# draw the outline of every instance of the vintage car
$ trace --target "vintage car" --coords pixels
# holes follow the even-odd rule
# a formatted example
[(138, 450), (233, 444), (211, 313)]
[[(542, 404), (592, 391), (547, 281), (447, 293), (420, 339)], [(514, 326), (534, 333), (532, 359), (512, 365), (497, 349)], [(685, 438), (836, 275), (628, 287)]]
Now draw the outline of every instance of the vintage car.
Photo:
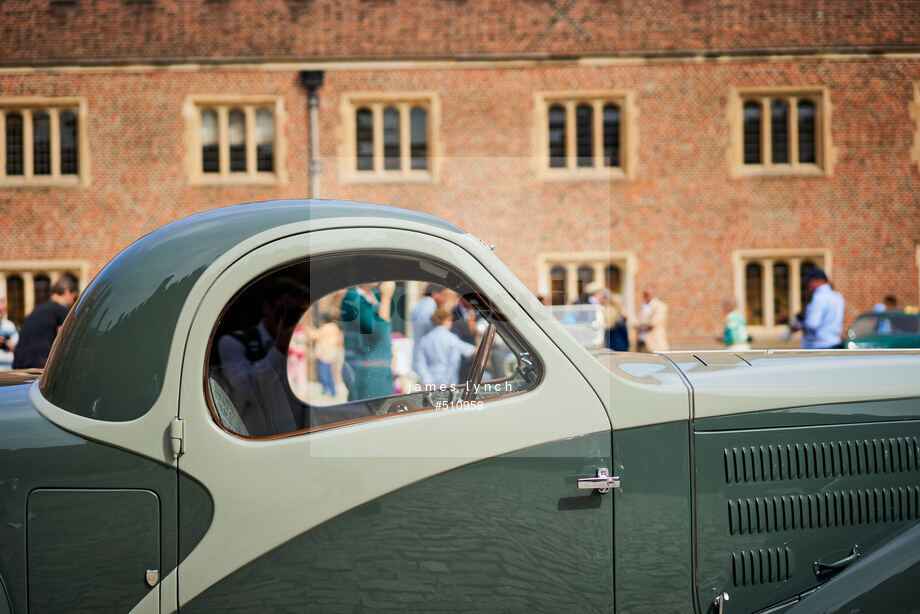
[[(86, 289), (65, 322), (44, 371), (10, 372), (0, 382), (0, 612), (534, 612), (916, 612), (920, 564), (920, 351), (591, 353), (578, 344), (483, 242), (446, 221), (412, 211), (350, 202), (280, 201), (227, 207), (174, 222), (140, 239), (111, 261)], [(439, 308), (464, 307), (473, 342), (456, 342)], [(437, 368), (450, 375), (420, 377)]]
[(889, 311), (877, 311), (860, 314), (847, 331), (847, 347), (851, 349), (904, 348), (920, 348), (920, 312), (916, 308), (908, 307), (903, 310)]

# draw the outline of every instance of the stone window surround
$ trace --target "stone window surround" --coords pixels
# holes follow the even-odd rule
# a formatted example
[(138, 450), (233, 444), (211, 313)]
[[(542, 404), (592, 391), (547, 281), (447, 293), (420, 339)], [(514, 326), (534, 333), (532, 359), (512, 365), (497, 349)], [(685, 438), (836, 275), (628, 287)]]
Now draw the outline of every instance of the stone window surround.
[[(4, 139), (0, 146), (0, 187), (62, 187), (79, 186), (84, 187), (90, 185), (90, 155), (87, 136), (87, 103), (85, 98), (77, 97), (0, 97), (0, 108), (4, 108), (4, 113), (0, 114), (0, 138)], [(24, 113), (23, 147), (24, 171), (23, 176), (6, 176), (6, 135), (5, 114), (15, 110), (46, 110), (50, 117), (50, 133), (51, 174), (37, 176), (32, 173), (32, 143), (31, 113)], [(60, 124), (58, 119), (60, 111), (68, 109), (76, 111), (77, 117), (77, 138), (78, 172), (74, 175), (60, 175)]]
[(776, 261), (783, 261), (790, 265), (789, 287), (791, 292), (789, 309), (791, 318), (805, 308), (800, 292), (801, 282), (799, 264), (804, 260), (809, 260), (825, 270), (828, 276), (832, 281), (832, 257), (831, 250), (827, 248), (805, 248), (801, 249), (759, 249), (737, 250), (732, 252), (732, 264), (734, 283), (734, 295), (742, 313), (746, 313), (745, 270), (746, 265), (752, 262), (757, 262), (762, 265), (763, 274), (762, 285), (763, 325), (747, 325), (755, 339), (759, 335), (777, 335), (786, 328), (786, 324), (775, 324), (774, 304), (773, 271), (772, 265)]
[[(638, 132), (637, 125), (638, 109), (636, 105), (634, 92), (627, 90), (573, 90), (569, 91), (552, 91), (536, 92), (534, 99), (534, 121), (532, 138), (535, 164), (538, 177), (543, 181), (623, 180), (633, 178), (635, 174), (638, 146)], [(600, 109), (608, 102), (616, 104), (620, 110), (619, 166), (611, 167), (603, 166), (603, 157), (598, 157), (592, 167), (576, 167), (576, 150), (575, 107), (582, 102), (591, 104), (594, 108), (593, 140), (595, 151), (603, 146), (603, 124)], [(566, 168), (549, 167), (548, 116), (550, 105), (562, 103), (566, 110)]]
[[(342, 184), (394, 183), (438, 183), (442, 150), (439, 134), (441, 112), (440, 97), (436, 92), (398, 92), (392, 93), (370, 92), (344, 92), (341, 97), (340, 109), (341, 127), (338, 148), (340, 159), (339, 167)], [(383, 170), (383, 125), (382, 116), (384, 108), (394, 106), (400, 111), (400, 143), (402, 164), (400, 170)], [(357, 165), (355, 112), (362, 107), (370, 107), (373, 117), (373, 147), (374, 171), (357, 171)], [(411, 145), (409, 114), (412, 106), (422, 106), (427, 112), (427, 151), (428, 169), (410, 169), (410, 149)]]
[[(286, 155), (286, 141), (285, 137), (286, 119), (282, 96), (202, 95), (193, 95), (186, 98), (183, 107), (187, 127), (186, 136), (188, 156), (187, 164), (190, 183), (194, 185), (263, 185), (286, 184), (288, 180), (285, 163)], [(267, 108), (272, 112), (274, 121), (274, 172), (256, 171), (256, 112), (262, 108)], [(201, 113), (205, 108), (213, 108), (218, 114), (220, 171), (216, 173), (203, 173), (202, 168)], [(246, 116), (246, 133), (247, 163), (245, 172), (229, 172), (229, 158), (228, 113), (233, 108), (240, 108)]]
[(71, 273), (77, 277), (81, 291), (86, 288), (88, 273), (88, 262), (80, 260), (29, 260), (25, 261), (0, 261), (0, 298), (7, 298), (7, 278), (13, 276), (20, 276), (23, 280), (24, 308), (25, 315), (29, 314), (34, 308), (34, 278), (39, 275), (46, 275), (53, 285), (62, 274)]
[(539, 253), (537, 261), (538, 283), (538, 294), (549, 297), (551, 289), (551, 269), (557, 265), (566, 268), (566, 304), (571, 304), (577, 297), (577, 271), (580, 266), (590, 266), (594, 271), (594, 280), (604, 280), (606, 275), (605, 268), (610, 265), (618, 266), (621, 272), (621, 293), (624, 309), (628, 318), (634, 316), (635, 286), (637, 267), (637, 258), (634, 253), (626, 251), (615, 251), (613, 252), (553, 252)]
[[(773, 87), (730, 88), (727, 115), (729, 126), (730, 146), (727, 153), (730, 176), (735, 177), (758, 176), (833, 176), (833, 168), (837, 158), (837, 151), (831, 140), (831, 106), (828, 88), (819, 86), (777, 86)], [(769, 100), (785, 98), (790, 101), (790, 130), (789, 146), (792, 153), (790, 163), (772, 164)], [(816, 163), (798, 163), (798, 123), (793, 98), (808, 98), (815, 103), (816, 142)], [(762, 99), (761, 128), (761, 164), (744, 164), (743, 107), (745, 102), (753, 99)]]

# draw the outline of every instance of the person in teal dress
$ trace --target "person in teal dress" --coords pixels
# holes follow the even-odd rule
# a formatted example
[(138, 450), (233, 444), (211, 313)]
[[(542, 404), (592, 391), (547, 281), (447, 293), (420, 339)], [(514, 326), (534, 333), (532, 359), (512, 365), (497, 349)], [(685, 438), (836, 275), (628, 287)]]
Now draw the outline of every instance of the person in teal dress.
[(348, 388), (348, 402), (393, 395), (393, 388), (391, 328), (392, 298), (395, 288), (395, 282), (383, 282), (358, 285), (347, 290), (341, 304), (341, 316), (344, 334), (345, 365), (343, 369), (343, 378)]

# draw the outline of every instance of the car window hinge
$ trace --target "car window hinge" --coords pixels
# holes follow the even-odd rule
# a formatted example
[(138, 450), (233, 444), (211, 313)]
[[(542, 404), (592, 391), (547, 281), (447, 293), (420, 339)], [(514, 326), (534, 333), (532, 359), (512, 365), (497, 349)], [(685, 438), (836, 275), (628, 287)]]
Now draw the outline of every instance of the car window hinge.
[(184, 432), (184, 421), (177, 417), (170, 423), (169, 430), (169, 436), (174, 459), (177, 459), (185, 451)]

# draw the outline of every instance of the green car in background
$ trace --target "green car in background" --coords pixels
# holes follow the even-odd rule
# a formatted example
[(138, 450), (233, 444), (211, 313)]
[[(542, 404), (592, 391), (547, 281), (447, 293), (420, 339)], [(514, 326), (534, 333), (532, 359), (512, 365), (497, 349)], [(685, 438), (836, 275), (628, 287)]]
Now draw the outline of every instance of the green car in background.
[(888, 311), (864, 313), (858, 316), (851, 326), (847, 333), (847, 348), (852, 349), (902, 348), (920, 348), (920, 312), (915, 308), (907, 308), (902, 311)]
[(223, 208), (176, 221), (140, 239), (111, 261), (86, 289), (63, 325), (45, 370), (0, 374), (0, 612), (696, 612), (917, 612), (920, 557), (920, 350), (618, 353), (585, 349), (480, 240), (446, 221), (416, 212), (353, 202), (277, 201)]

